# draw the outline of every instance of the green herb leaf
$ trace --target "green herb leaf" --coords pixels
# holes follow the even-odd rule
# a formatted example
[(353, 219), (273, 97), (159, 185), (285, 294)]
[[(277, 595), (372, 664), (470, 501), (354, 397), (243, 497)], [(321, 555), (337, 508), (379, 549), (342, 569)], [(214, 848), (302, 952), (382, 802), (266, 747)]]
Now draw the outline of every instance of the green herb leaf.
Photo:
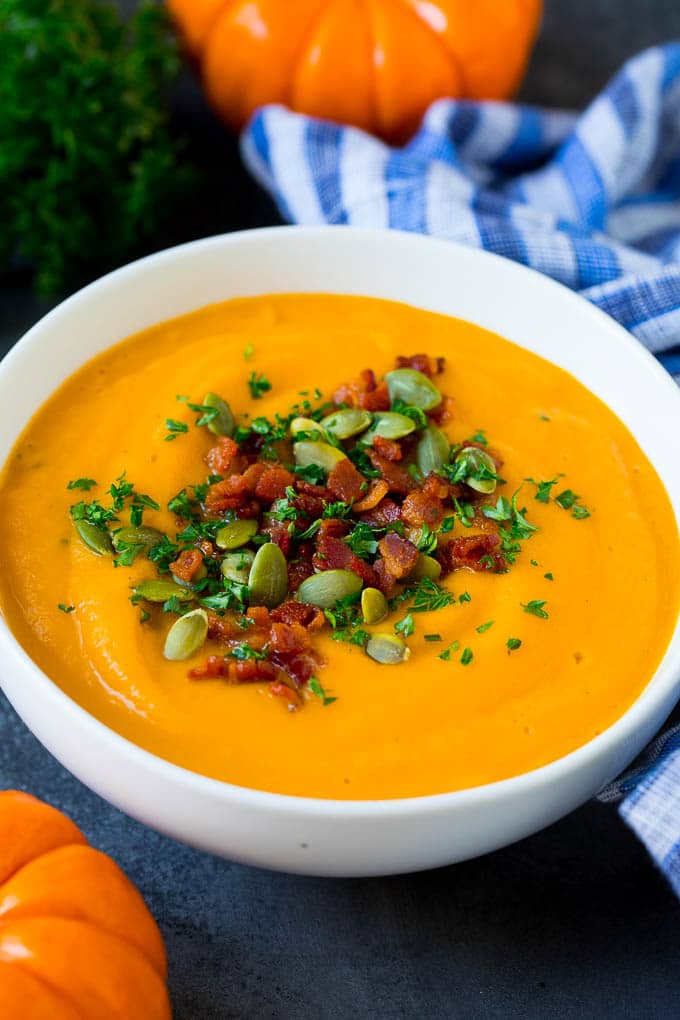
[(554, 579), (552, 572), (548, 572), (544, 574), (544, 578), (550, 580), (548, 581), (553, 581)]
[(189, 431), (189, 427), (187, 424), (171, 418), (166, 418), (165, 425), (169, 433), (165, 437), (166, 442), (174, 440), (179, 434), (184, 434)]
[(95, 480), (88, 478), (79, 478), (68, 482), (67, 489), (70, 490), (79, 490), (88, 491), (98, 484)]
[(524, 480), (535, 486), (537, 490), (534, 498), (538, 501), (545, 504), (549, 503), (552, 489), (557, 483), (560, 478), (565, 476), (560, 473), (550, 480), (537, 481), (530, 477)]
[(70, 614), (74, 612), (76, 608), (74, 605), (67, 605), (63, 603), (58, 603), (58, 609), (66, 614)]
[(424, 640), (428, 642), (440, 642), (442, 639), (441, 635), (436, 633), (431, 634), (424, 634)]
[(549, 615), (543, 608), (546, 604), (546, 600), (532, 600), (526, 604), (520, 602), (520, 604), (526, 613), (530, 614), (542, 619), (548, 619)]
[(324, 706), (328, 706), (337, 701), (337, 697), (328, 695), (318, 679), (315, 676), (311, 676), (308, 682), (309, 689), (321, 700)]
[(344, 539), (349, 546), (353, 553), (363, 559), (367, 559), (377, 553), (378, 547), (378, 540), (371, 526), (364, 522), (358, 522), (353, 529)]
[(272, 389), (272, 385), (262, 373), (257, 373), (253, 371), (248, 380), (248, 386), (250, 390), (251, 397), (254, 399), (261, 399), (264, 394)]
[(450, 661), (451, 655), (458, 651), (460, 645), (458, 641), (456, 640), (446, 648), (443, 652), (438, 655), (438, 658), (444, 661)]
[(233, 658), (242, 661), (247, 660), (264, 661), (268, 659), (268, 647), (266, 644), (262, 650), (257, 650), (247, 643), (244, 642), (231, 648), (227, 653), (227, 657)]
[(522, 640), (515, 638), (509, 638), (506, 643), (508, 654), (519, 649), (522, 645)]
[(491, 620), (481, 625), (476, 628), (477, 633), (481, 634), (485, 632), (492, 627), (495, 621)]
[(245, 360), (249, 360), (254, 354), (254, 347), (252, 343), (249, 343), (246, 347), (243, 352), (243, 356)]
[(472, 651), (468, 646), (463, 650), (460, 661), (462, 665), (466, 666), (472, 662), (474, 656)]
[(405, 617), (394, 625), (394, 631), (405, 637), (411, 636), (415, 630), (415, 625), (412, 614), (408, 613)]

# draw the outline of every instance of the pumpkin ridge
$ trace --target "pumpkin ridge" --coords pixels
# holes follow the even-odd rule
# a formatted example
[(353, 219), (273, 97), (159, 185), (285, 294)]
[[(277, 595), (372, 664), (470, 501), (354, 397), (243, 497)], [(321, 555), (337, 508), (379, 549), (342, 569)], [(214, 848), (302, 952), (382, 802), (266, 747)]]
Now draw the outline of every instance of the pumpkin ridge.
[[(302, 33), (300, 43), (295, 52), (291, 61), (290, 68), (290, 73), (287, 85), (286, 105), (292, 108), (292, 96), (295, 80), (295, 72), (299, 63), (303, 60), (306, 54), (312, 38), (317, 31), (325, 16), (328, 15), (330, 8), (325, 4), (324, 0), (320, 0), (316, 14), (311, 18), (306, 30)], [(333, 4), (337, 5), (338, 0), (332, 0)]]
[(208, 27), (205, 32), (201, 44), (198, 59), (201, 66), (200, 70), (202, 79), (202, 52), (209, 46), (211, 38), (222, 18), (229, 15), (232, 9), (236, 7), (243, 0), (223, 0), (223, 2), (216, 11), (211, 20)]
[(412, 17), (425, 26), (433, 44), (438, 46), (446, 55), (449, 60), (455, 67), (461, 82), (464, 86), (465, 95), (456, 97), (450, 96), (440, 98), (451, 98), (465, 99), (468, 95), (468, 84), (465, 71), (464, 62), (460, 60), (460, 55), (453, 48), (446, 37), (435, 30), (430, 24), (408, 0), (394, 0), (392, 1), (408, 11)]
[[(91, 1020), (86, 1015), (81, 1012), (76, 1001), (70, 996), (62, 986), (58, 986), (54, 984), (44, 975), (34, 971), (26, 967), (23, 967), (15, 961), (3, 961), (3, 965), (14, 968), (15, 967), (31, 978), (39, 985), (49, 990), (53, 998), (60, 1000), (66, 1006), (81, 1020)], [(0, 923), (0, 932), (2, 927)]]

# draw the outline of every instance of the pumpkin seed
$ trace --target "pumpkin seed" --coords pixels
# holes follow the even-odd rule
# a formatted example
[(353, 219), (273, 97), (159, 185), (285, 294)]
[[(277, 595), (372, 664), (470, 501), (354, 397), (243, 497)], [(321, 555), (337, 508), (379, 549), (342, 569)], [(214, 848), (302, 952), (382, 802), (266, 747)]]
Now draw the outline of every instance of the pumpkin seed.
[(450, 448), (449, 441), (442, 431), (433, 426), (429, 426), (424, 432), (417, 446), (416, 455), (418, 466), (423, 475), (426, 476), (431, 473), (440, 471), (449, 461)]
[(485, 494), (490, 494), (495, 491), (497, 484), (497, 479), (495, 463), (490, 455), (476, 447), (465, 447), (457, 456), (454, 461), (455, 465), (464, 464), (466, 472), (462, 480), (475, 491)]
[(321, 423), (327, 432), (339, 440), (344, 440), (363, 432), (371, 425), (372, 415), (369, 411), (353, 408), (346, 408), (335, 412), (324, 418)]
[(410, 656), (410, 650), (403, 640), (395, 635), (387, 633), (379, 633), (371, 636), (365, 647), (366, 654), (380, 664), (398, 664), (407, 660)]
[(395, 412), (383, 412), (376, 415), (371, 429), (366, 433), (364, 440), (371, 443), (375, 436), (380, 436), (386, 439), (396, 440), (405, 437), (415, 430), (416, 424), (412, 418)]
[(193, 600), (195, 596), (193, 592), (173, 582), (159, 579), (146, 579), (134, 586), (134, 594), (145, 601), (153, 603), (163, 603), (174, 597), (183, 602)]
[(370, 587), (363, 590), (361, 598), (361, 607), (363, 620), (367, 625), (376, 624), (385, 619), (388, 614), (389, 609), (387, 601), (383, 593), (379, 590), (375, 588)]
[(401, 400), (410, 405), (418, 407), (426, 411), (432, 409), (440, 404), (442, 400), (442, 395), (434, 384), (426, 375), (413, 369), (401, 368), (392, 371), (386, 374), (385, 379), (387, 383), (390, 399), (393, 404), (397, 400)]
[(426, 578), (437, 582), (441, 576), (442, 569), (440, 564), (434, 557), (421, 553), (418, 558), (413, 569), (407, 579), (407, 583), (414, 581), (418, 581)]
[(310, 441), (301, 441), (294, 444), (293, 448), (296, 465), (300, 467), (306, 467), (310, 465), (315, 465), (330, 473), (337, 463), (347, 458), (341, 450), (327, 443)]
[(216, 410), (217, 414), (207, 423), (207, 428), (214, 434), (220, 436), (233, 436), (235, 429), (235, 423), (233, 415), (229, 406), (222, 398), (213, 392), (208, 392), (203, 399), (203, 406)]
[(249, 577), (249, 573), (256, 555), (250, 550), (239, 550), (234, 552), (229, 553), (222, 559), (221, 568), (222, 575), (229, 580), (234, 581), (238, 583), (247, 584)]
[(269, 542), (259, 548), (255, 556), (248, 575), (249, 598), (249, 605), (263, 606), (274, 608), (284, 601), (288, 590), (288, 581), (287, 564), (284, 554), (277, 544)]
[(332, 569), (315, 574), (304, 580), (298, 589), (296, 597), (297, 601), (313, 605), (323, 609), (331, 609), (338, 600), (357, 593), (361, 588), (363, 583), (361, 578), (356, 574), (350, 571), (341, 569)]
[(110, 534), (107, 530), (96, 526), (85, 520), (74, 521), (75, 528), (79, 536), (88, 549), (98, 555), (107, 555), (111, 554), (113, 550), (113, 546)]
[(113, 545), (117, 551), (127, 546), (136, 545), (140, 545), (147, 549), (151, 548), (165, 537), (162, 532), (150, 526), (143, 525), (136, 527), (125, 527), (115, 532), (112, 536)]
[(215, 539), (216, 544), (220, 549), (229, 550), (237, 549), (246, 544), (254, 537), (258, 530), (258, 525), (256, 521), (251, 519), (237, 519), (227, 524), (217, 532)]
[(164, 657), (171, 661), (180, 661), (190, 658), (198, 652), (205, 642), (208, 630), (208, 613), (203, 609), (199, 608), (189, 612), (175, 621), (167, 634), (164, 649)]
[(292, 420), (289, 426), (290, 435), (294, 437), (301, 433), (317, 435), (320, 440), (325, 440), (327, 436), (322, 424), (310, 418), (304, 417), (297, 417)]

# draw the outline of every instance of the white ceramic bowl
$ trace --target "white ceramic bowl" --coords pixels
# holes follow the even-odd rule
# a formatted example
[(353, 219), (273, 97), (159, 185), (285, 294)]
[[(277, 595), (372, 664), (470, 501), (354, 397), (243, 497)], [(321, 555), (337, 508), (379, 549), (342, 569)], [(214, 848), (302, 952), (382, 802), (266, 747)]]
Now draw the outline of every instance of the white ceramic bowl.
[[(680, 391), (646, 351), (613, 321), (560, 285), (500, 257), (415, 235), (344, 228), (276, 228), (217, 237), (170, 250), (125, 267), (84, 289), (51, 312), (25, 336), (0, 366), (0, 462), (4, 461), (20, 430), (55, 387), (91, 357), (126, 336), (160, 321), (222, 299), (275, 292), (332, 292), (394, 299), (477, 322), (568, 370), (610, 406), (630, 429), (660, 474), (680, 519), (680, 462), (676, 453), (680, 426)], [(547, 766), (509, 780), (449, 794), (387, 801), (347, 802), (300, 798), (259, 792), (212, 780), (179, 768), (135, 746), (93, 718), (56, 687), (27, 656), (0, 619), (0, 671), (3, 690), (35, 735), (70, 771), (106, 799), (143, 822), (191, 845), (251, 864), (302, 873), (335, 876), (377, 875), (429, 868), (483, 854), (537, 831), (581, 804), (626, 766), (657, 730), (680, 696), (680, 625), (654, 678), (634, 705), (613, 726), (586, 745)]]

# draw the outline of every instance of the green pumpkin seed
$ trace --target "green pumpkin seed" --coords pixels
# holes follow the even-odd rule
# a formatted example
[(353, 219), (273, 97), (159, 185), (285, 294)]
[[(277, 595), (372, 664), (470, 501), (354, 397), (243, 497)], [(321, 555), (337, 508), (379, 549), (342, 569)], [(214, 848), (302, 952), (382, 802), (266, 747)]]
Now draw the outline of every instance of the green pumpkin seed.
[(97, 555), (110, 555), (113, 550), (113, 545), (110, 534), (107, 530), (96, 526), (85, 520), (74, 521), (75, 528), (84, 545)]
[(153, 603), (164, 603), (175, 596), (180, 602), (192, 601), (195, 596), (193, 592), (173, 582), (159, 579), (147, 579), (138, 583), (134, 588), (135, 595), (145, 601)]
[(207, 423), (207, 428), (214, 434), (220, 436), (233, 436), (235, 429), (235, 423), (233, 415), (229, 406), (221, 397), (211, 392), (206, 394), (203, 400), (203, 406), (216, 410), (217, 414)]
[(249, 604), (257, 606), (276, 607), (285, 600), (288, 588), (288, 579), (287, 564), (284, 554), (277, 544), (270, 542), (263, 545), (258, 549), (249, 572), (248, 580), (249, 594)]
[(418, 581), (426, 578), (437, 582), (441, 576), (442, 569), (440, 564), (434, 557), (421, 553), (418, 558), (414, 567), (407, 579), (407, 583)]
[(372, 442), (374, 437), (380, 436), (386, 439), (394, 440), (402, 438), (413, 432), (416, 428), (416, 424), (412, 418), (395, 412), (382, 412), (376, 415), (372, 426), (363, 439), (367, 442)]
[(465, 473), (462, 479), (472, 490), (485, 494), (490, 494), (494, 492), (497, 485), (497, 479), (495, 463), (490, 455), (476, 447), (465, 447), (456, 457), (454, 463), (458, 465), (465, 464)]
[(217, 532), (215, 539), (216, 544), (220, 549), (229, 550), (237, 549), (251, 541), (258, 530), (258, 525), (256, 521), (251, 519), (238, 519), (229, 523)]
[(385, 619), (389, 611), (387, 600), (382, 592), (375, 588), (370, 587), (363, 590), (361, 598), (361, 607), (363, 620), (367, 625), (376, 624)]
[(433, 426), (429, 426), (424, 432), (417, 446), (416, 455), (418, 466), (423, 475), (426, 476), (431, 473), (440, 471), (449, 461), (450, 449), (449, 441), (442, 431)]
[(299, 434), (310, 434), (316, 436), (321, 440), (325, 440), (327, 436), (322, 424), (310, 418), (304, 417), (297, 417), (292, 420), (289, 426), (289, 431), (291, 436), (295, 437)]
[(301, 441), (294, 444), (293, 448), (296, 465), (300, 467), (315, 465), (330, 473), (339, 461), (346, 459), (346, 455), (339, 449), (323, 442)]
[(369, 411), (353, 408), (346, 408), (335, 412), (324, 418), (321, 423), (327, 432), (339, 440), (344, 440), (363, 432), (371, 425), (372, 415)]
[(379, 633), (371, 636), (365, 647), (366, 654), (380, 664), (398, 664), (407, 660), (410, 656), (410, 650), (403, 640), (397, 636), (387, 633)]
[(339, 569), (332, 569), (315, 574), (304, 580), (297, 591), (297, 601), (313, 605), (323, 609), (331, 609), (338, 600), (357, 593), (362, 587), (363, 581), (358, 575), (350, 571)]
[(207, 637), (208, 627), (208, 613), (203, 609), (199, 608), (189, 612), (175, 621), (167, 634), (164, 649), (164, 657), (171, 661), (183, 661), (195, 655), (203, 646)]
[(136, 527), (125, 527), (117, 531), (112, 535), (113, 545), (117, 551), (127, 546), (140, 545), (147, 549), (151, 548), (159, 542), (165, 537), (162, 532), (150, 526), (143, 525)]
[(393, 404), (397, 400), (402, 400), (407, 404), (415, 406), (425, 411), (430, 410), (438, 406), (442, 400), (442, 395), (434, 384), (426, 375), (413, 369), (401, 368), (392, 371), (386, 374), (385, 379), (387, 383), (390, 399)]
[(248, 584), (249, 575), (255, 556), (253, 552), (249, 550), (240, 550), (229, 553), (222, 559), (221, 568), (222, 575), (227, 579), (239, 583)]

